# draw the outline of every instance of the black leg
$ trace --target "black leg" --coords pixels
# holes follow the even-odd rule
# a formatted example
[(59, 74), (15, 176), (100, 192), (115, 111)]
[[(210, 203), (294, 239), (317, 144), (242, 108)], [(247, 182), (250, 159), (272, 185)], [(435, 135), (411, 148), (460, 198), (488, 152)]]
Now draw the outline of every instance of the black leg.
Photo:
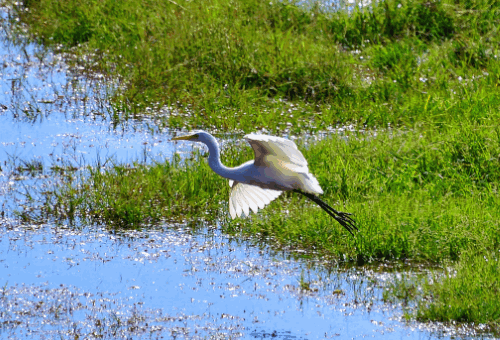
[(354, 235), (354, 230), (359, 231), (355, 224), (355, 221), (350, 217), (351, 213), (340, 212), (334, 209), (316, 195), (299, 190), (295, 188), (294, 192), (297, 192), (305, 196), (310, 199), (317, 204), (332, 217), (343, 226), (346, 230), (350, 232), (353, 237)]

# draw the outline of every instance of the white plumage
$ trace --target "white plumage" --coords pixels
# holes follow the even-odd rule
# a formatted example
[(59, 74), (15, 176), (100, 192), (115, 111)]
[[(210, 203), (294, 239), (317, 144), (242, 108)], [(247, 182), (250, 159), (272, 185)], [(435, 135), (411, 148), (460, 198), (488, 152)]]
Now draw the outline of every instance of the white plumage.
[(254, 150), (255, 158), (235, 168), (228, 168), (221, 163), (219, 145), (213, 136), (203, 131), (197, 131), (188, 135), (173, 138), (172, 140), (183, 140), (198, 141), (206, 144), (209, 150), (208, 162), (213, 171), (221, 176), (229, 179), (229, 184), (231, 188), (229, 200), (229, 210), (232, 218), (240, 217), (244, 213), (247, 217), (251, 210), (255, 213), (275, 199), (284, 191), (294, 191), (300, 193), (312, 200), (343, 226), (352, 234), (357, 228), (348, 213), (338, 212), (320, 199), (314, 194), (322, 194), (323, 192), (316, 178), (309, 172), (308, 163), (293, 141), (279, 137), (255, 134), (249, 134), (244, 137)]
[(230, 214), (233, 219), (240, 216), (243, 212), (248, 217), (250, 208), (254, 213), (258, 213), (258, 209), (263, 209), (268, 204), (279, 196), (283, 192), (281, 191), (269, 189), (264, 189), (256, 186), (232, 181), (234, 180), (229, 180), (229, 184), (231, 188), (229, 199), (229, 208)]

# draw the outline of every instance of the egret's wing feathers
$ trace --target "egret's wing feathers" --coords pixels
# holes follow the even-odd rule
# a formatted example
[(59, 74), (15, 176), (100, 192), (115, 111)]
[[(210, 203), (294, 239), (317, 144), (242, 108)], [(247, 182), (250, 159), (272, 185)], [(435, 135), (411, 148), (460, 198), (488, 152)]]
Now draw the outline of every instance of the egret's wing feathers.
[(244, 137), (254, 150), (255, 156), (254, 164), (257, 166), (268, 166), (272, 164), (276, 166), (279, 164), (279, 166), (293, 170), (299, 169), (306, 172), (308, 171), (308, 163), (293, 141), (283, 138), (272, 136), (253, 134), (249, 134)]
[(308, 173), (309, 171), (307, 165), (307, 163), (304, 167), (304, 165), (288, 162), (287, 162), (281, 158), (273, 155), (268, 155), (264, 157), (265, 164), (270, 164), (277, 168), (282, 169), (288, 170), (292, 172), (303, 173)]
[(254, 213), (263, 208), (273, 200), (277, 198), (281, 193), (281, 191), (266, 189), (230, 180), (231, 191), (229, 198), (229, 208), (230, 214), (233, 219), (240, 216), (244, 212), (247, 217), (251, 209)]

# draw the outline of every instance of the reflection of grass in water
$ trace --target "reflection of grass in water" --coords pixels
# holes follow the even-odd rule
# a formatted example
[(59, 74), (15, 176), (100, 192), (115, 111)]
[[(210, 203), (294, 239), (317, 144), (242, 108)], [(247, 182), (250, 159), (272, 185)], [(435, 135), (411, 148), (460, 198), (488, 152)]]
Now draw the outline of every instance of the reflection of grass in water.
[(33, 177), (42, 172), (43, 172), (43, 164), (40, 160), (34, 159), (30, 161), (25, 161), (20, 159), (20, 163), (22, 163), (15, 168), (16, 173), (21, 174), (25, 173), (28, 174)]
[[(57, 338), (84, 339), (92, 338), (105, 339), (141, 338), (145, 336), (151, 338), (181, 335), (191, 337), (206, 333), (218, 332), (229, 336), (241, 327), (237, 324), (242, 321), (237, 317), (232, 317), (233, 322), (219, 323), (213, 325), (214, 321), (205, 315), (187, 315), (183, 314), (171, 315), (165, 313), (161, 310), (157, 310), (145, 308), (143, 302), (134, 302), (126, 298), (119, 298), (116, 294), (83, 292), (71, 286), (63, 286), (50, 289), (43, 286), (24, 285), (20, 286), (9, 286), (7, 282), (1, 289), (0, 304), (2, 312), (2, 336), (25, 338), (22, 334), (30, 334), (36, 338)], [(194, 323), (197, 327), (186, 327)]]

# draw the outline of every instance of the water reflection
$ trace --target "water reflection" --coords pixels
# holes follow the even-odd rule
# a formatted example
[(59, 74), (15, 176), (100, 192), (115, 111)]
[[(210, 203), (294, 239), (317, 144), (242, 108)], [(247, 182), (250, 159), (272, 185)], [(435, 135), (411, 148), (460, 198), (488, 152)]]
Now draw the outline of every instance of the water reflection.
[(62, 159), (71, 160), (77, 165), (84, 159), (91, 163), (96, 160), (112, 158), (120, 162), (124, 162), (141, 159), (146, 155), (157, 161), (171, 157), (174, 151), (172, 144), (166, 143), (170, 138), (168, 131), (160, 133), (156, 127), (158, 123), (150, 115), (135, 119), (121, 120), (119, 125), (113, 119), (117, 114), (107, 100), (107, 91), (115, 85), (105, 79), (89, 81), (78, 73), (78, 67), (72, 69), (65, 63), (63, 54), (53, 55), (34, 45), (19, 47), (10, 44), (3, 38), (1, 47), (3, 66), (0, 70), (0, 144), (2, 148), (0, 155), (1, 164), (15, 158), (36, 159), (46, 162), (56, 162)]
[[(153, 230), (115, 235), (99, 228), (78, 230), (46, 225), (37, 227), (4, 225), (0, 243), (1, 273), (4, 298), (0, 300), (5, 320), (12, 326), (4, 330), (5, 334), (20, 335), (27, 331), (31, 335), (50, 333), (86, 336), (95, 332), (110, 338), (117, 335), (172, 334), (187, 338), (202, 338), (214, 335), (237, 338), (256, 338), (307, 339), (316, 338), (369, 336), (425, 338), (425, 333), (417, 332), (403, 326), (394, 316), (393, 308), (379, 304), (381, 290), (376, 287), (385, 275), (362, 269), (336, 270), (329, 272), (319, 269), (311, 269), (311, 263), (270, 256), (270, 249), (252, 246), (247, 243), (237, 244), (214, 228), (208, 228), (193, 235), (185, 225), (159, 227)], [(311, 284), (306, 291), (300, 284), (300, 276)], [(122, 325), (129, 323), (134, 326), (132, 331)]]

